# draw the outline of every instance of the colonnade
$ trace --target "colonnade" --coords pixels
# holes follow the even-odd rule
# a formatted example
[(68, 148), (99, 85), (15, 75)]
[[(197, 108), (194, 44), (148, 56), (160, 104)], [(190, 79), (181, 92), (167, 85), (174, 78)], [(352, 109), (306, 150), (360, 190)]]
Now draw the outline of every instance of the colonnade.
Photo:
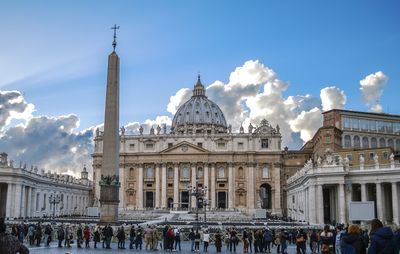
[(55, 205), (55, 215), (84, 214), (89, 202), (89, 198), (88, 191), (82, 191), (70, 190), (66, 188), (43, 188), (32, 185), (26, 185), (22, 183), (7, 183), (7, 192), (5, 216), (11, 218), (42, 217), (43, 215), (52, 216), (53, 214), (54, 204), (49, 203), (49, 197), (52, 195), (58, 195), (60, 199), (59, 203)]
[[(138, 172), (135, 172), (136, 187), (136, 203), (135, 208), (140, 210), (148, 208), (152, 208), (169, 209), (167, 208), (179, 209), (183, 208), (183, 202), (182, 197), (183, 193), (190, 192), (188, 187), (196, 187), (196, 183), (201, 188), (207, 188), (204, 199), (208, 201), (207, 208), (212, 209), (219, 209), (222, 205), (221, 197), (225, 194), (225, 206), (223, 209), (233, 210), (237, 207), (238, 200), (237, 193), (238, 188), (243, 188), (245, 197), (243, 208), (250, 209), (255, 209), (257, 204), (259, 193), (256, 193), (257, 188), (256, 183), (257, 173), (257, 169), (261, 168), (261, 164), (251, 163), (224, 163), (164, 163), (148, 164), (140, 163), (135, 166)], [(280, 190), (279, 179), (272, 178), (278, 175), (271, 172), (269, 179), (261, 179), (258, 183), (262, 183), (262, 180), (273, 182), (272, 186), (274, 195), (272, 198), (273, 209), (281, 209), (280, 198)], [(146, 191), (150, 192), (154, 192), (154, 206), (148, 207), (146, 204)], [(192, 195), (189, 199), (189, 208), (196, 208), (196, 198)], [(154, 172), (154, 176), (149, 179), (146, 173), (149, 167)], [(173, 199), (173, 206), (167, 202)], [(243, 175), (238, 174), (239, 169), (242, 170)], [(149, 182), (151, 187), (146, 187)]]

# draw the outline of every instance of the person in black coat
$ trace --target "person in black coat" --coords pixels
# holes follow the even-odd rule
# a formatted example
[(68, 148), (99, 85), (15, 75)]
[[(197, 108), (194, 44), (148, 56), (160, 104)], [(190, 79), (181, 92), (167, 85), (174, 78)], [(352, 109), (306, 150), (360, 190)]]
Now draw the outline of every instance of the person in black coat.
[(93, 237), (94, 243), (94, 248), (97, 248), (97, 243), (100, 242), (101, 238), (100, 233), (100, 229), (98, 228), (97, 227), (94, 233), (94, 239)]
[(341, 237), (340, 245), (341, 253), (344, 254), (349, 254), (353, 253), (362, 254), (366, 254), (366, 246), (362, 236), (362, 233), (358, 225), (350, 225), (348, 228), (347, 232)]

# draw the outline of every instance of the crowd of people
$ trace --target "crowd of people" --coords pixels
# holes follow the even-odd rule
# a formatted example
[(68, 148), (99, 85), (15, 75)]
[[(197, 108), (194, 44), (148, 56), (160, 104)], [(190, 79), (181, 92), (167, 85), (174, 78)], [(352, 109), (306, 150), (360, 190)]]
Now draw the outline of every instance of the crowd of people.
[(2, 218), (0, 237), (0, 253), (19, 253), (24, 254), (30, 251), (23, 245), (24, 241), (31, 246), (49, 246), (50, 242), (57, 241), (59, 248), (71, 248), (72, 244), (79, 248), (100, 248), (111, 249), (111, 243), (114, 239), (117, 243), (118, 249), (125, 249), (125, 241), (129, 241), (129, 250), (149, 250), (181, 251), (181, 241), (189, 240), (191, 252), (208, 252), (210, 244), (214, 245), (214, 251), (221, 252), (225, 244), (227, 252), (260, 253), (287, 253), (287, 245), (295, 245), (297, 253), (350, 254), (354, 253), (367, 254), (381, 253), (390, 254), (399, 253), (400, 247), (400, 230), (392, 231), (391, 227), (386, 227), (377, 219), (372, 220), (370, 224), (370, 230), (361, 230), (360, 226), (356, 224), (346, 226), (340, 225), (334, 227), (326, 225), (323, 230), (311, 229), (280, 229), (276, 230), (267, 228), (241, 228), (233, 227), (224, 229), (220, 228), (183, 228), (176, 226), (166, 225), (162, 226), (148, 225), (144, 227), (137, 225), (113, 227), (109, 225), (104, 226), (59, 224), (53, 228), (51, 224), (33, 223), (22, 223), (11, 225), (10, 233), (6, 234), (6, 226)]

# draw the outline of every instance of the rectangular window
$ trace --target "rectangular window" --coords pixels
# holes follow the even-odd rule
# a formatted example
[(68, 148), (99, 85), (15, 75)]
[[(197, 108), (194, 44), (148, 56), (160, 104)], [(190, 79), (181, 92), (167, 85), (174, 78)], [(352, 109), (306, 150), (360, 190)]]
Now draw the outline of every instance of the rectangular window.
[(396, 134), (400, 134), (400, 123), (394, 123), (394, 133)]
[(393, 124), (390, 122), (385, 122), (386, 132), (387, 133), (388, 133), (392, 134), (393, 132)]
[(244, 149), (244, 145), (243, 142), (238, 142), (237, 145), (238, 145), (238, 149), (243, 150)]
[(349, 154), (347, 155), (346, 155), (350, 163), (351, 162), (353, 161), (353, 155)]
[(146, 149), (149, 150), (150, 150), (154, 148), (154, 144), (150, 143), (146, 143), (148, 144), (145, 144)]
[(352, 129), (355, 130), (359, 130), (359, 119), (355, 118), (353, 118), (352, 121)]
[(350, 118), (344, 117), (342, 118), (343, 128), (346, 129), (350, 129), (351, 127)]
[(135, 144), (129, 144), (129, 150), (132, 150), (130, 151), (135, 150)]
[(377, 128), (376, 130), (376, 121), (374, 120), (370, 120), (369, 123), (369, 130), (373, 132), (376, 132)]
[(217, 148), (220, 149), (224, 149), (226, 147), (226, 143), (224, 142), (218, 142), (217, 144)]
[(219, 184), (219, 187), (224, 188), (225, 186), (225, 184)]
[(225, 169), (222, 167), (218, 169), (218, 178), (225, 178)]
[(173, 145), (173, 143), (168, 143), (168, 148), (171, 148)]
[(380, 121), (377, 121), (377, 128), (378, 132), (383, 132), (381, 133), (385, 132), (384, 122)]
[(373, 160), (374, 158), (374, 154), (375, 153), (371, 152), (369, 154), (369, 160)]
[(326, 137), (325, 138), (325, 143), (329, 144), (331, 142), (331, 138), (332, 137), (328, 136)]
[(383, 158), (386, 160), (390, 159), (389, 158), (388, 152), (383, 152)]
[(173, 187), (173, 185), (174, 184), (170, 183), (169, 182), (168, 187)]
[(268, 148), (268, 139), (262, 139), (261, 142), (261, 148)]
[(145, 186), (149, 187), (152, 187), (152, 184), (148, 184)]
[(197, 144), (198, 147), (202, 147), (202, 143), (200, 142), (198, 143)]
[(360, 125), (362, 130), (368, 130), (368, 125), (369, 121), (364, 119), (361, 119), (360, 121)]

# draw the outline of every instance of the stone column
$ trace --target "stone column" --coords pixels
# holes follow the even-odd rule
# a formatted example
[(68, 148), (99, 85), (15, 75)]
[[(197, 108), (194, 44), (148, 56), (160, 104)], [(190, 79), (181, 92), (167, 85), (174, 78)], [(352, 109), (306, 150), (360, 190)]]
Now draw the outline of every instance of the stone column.
[(162, 168), (161, 179), (161, 207), (164, 209), (168, 208), (167, 207), (167, 173), (166, 164), (162, 164), (161, 170)]
[(228, 191), (229, 189), (228, 198), (228, 208), (231, 210), (235, 209), (234, 208), (234, 194), (235, 196), (234, 183), (235, 179), (234, 178), (234, 171), (232, 163), (229, 163), (228, 168)]
[(22, 191), (22, 184), (18, 183), (16, 185), (14, 196), (15, 196), (14, 203), (14, 207), (13, 214), (12, 212), (13, 217), (21, 217), (21, 209)]
[(344, 184), (339, 184), (338, 188), (339, 206), (339, 219), (342, 224), (346, 223), (346, 206), (345, 197)]
[(360, 186), (361, 184), (361, 201), (363, 202), (367, 201), (367, 190), (366, 186), (367, 187), (365, 183), (361, 183)]
[[(192, 189), (197, 187), (196, 184), (197, 186), (196, 175), (196, 164), (191, 164), (191, 172), (192, 170), (191, 181)], [(196, 199), (193, 195), (191, 198), (191, 206), (192, 208), (196, 208)]]
[(315, 224), (317, 223), (316, 214), (316, 198), (315, 185), (311, 185), (307, 188), (309, 188), (308, 194), (309, 203), (308, 201), (309, 218), (309, 220), (308, 218), (310, 224)]
[(174, 164), (174, 197), (174, 210), (176, 210), (180, 208), (179, 201), (179, 164)]
[(137, 209), (143, 209), (143, 164), (139, 164), (138, 171), (137, 188), (137, 203)]
[(384, 223), (383, 216), (383, 207), (382, 192), (382, 188), (381, 183), (376, 183), (376, 190), (377, 214), (377, 218)]
[[(273, 166), (272, 172), (274, 173), (275, 189), (275, 195), (274, 200), (275, 198), (274, 207), (272, 207), (278, 214), (282, 215), (281, 206), (281, 199), (280, 176), (280, 165), (279, 163), (271, 165)], [(304, 211), (306, 211), (305, 209)]]
[(205, 164), (204, 167), (204, 187), (207, 187), (208, 191), (206, 197), (208, 201), (209, 199), (209, 187), (210, 189), (209, 182), (209, 171), (208, 173), (209, 169), (208, 164)]
[(25, 217), (26, 215), (26, 186), (24, 185), (22, 185), (21, 192), (21, 206), (20, 210), (21, 217)]
[(216, 188), (215, 184), (216, 182), (215, 165), (213, 162), (211, 165), (211, 187), (210, 191), (211, 203), (211, 208), (214, 209), (216, 208)]
[(13, 214), (12, 207), (13, 209), (13, 185), (10, 183), (8, 183), (7, 189), (7, 193), (6, 210), (6, 217), (11, 218), (9, 217), (14, 217)]
[(392, 185), (392, 198), (393, 216), (393, 223), (398, 226), (400, 224), (399, 221), (399, 211), (398, 194), (398, 187), (396, 182), (394, 182), (390, 185)]
[(25, 216), (27, 217), (31, 217), (32, 215), (32, 188), (27, 186), (27, 193), (28, 191), (27, 200), (27, 211)]
[(320, 224), (324, 224), (324, 218), (323, 201), (323, 186), (322, 184), (318, 184), (317, 187), (317, 209), (318, 223)]
[(160, 164), (156, 164), (155, 171), (155, 206), (156, 208), (160, 208), (160, 195), (161, 197), (160, 188)]
[(125, 169), (120, 167), (118, 173), (119, 171), (120, 180), (119, 197), (119, 202), (118, 207), (120, 208), (124, 208), (125, 206), (125, 193), (126, 195), (125, 188), (125, 181), (124, 181), (121, 179), (125, 179)]
[(254, 196), (255, 190), (255, 185), (254, 168), (254, 164), (252, 163), (248, 163), (247, 178), (247, 187), (248, 185), (247, 192), (247, 208), (250, 209), (254, 209), (255, 207), (255, 194)]

